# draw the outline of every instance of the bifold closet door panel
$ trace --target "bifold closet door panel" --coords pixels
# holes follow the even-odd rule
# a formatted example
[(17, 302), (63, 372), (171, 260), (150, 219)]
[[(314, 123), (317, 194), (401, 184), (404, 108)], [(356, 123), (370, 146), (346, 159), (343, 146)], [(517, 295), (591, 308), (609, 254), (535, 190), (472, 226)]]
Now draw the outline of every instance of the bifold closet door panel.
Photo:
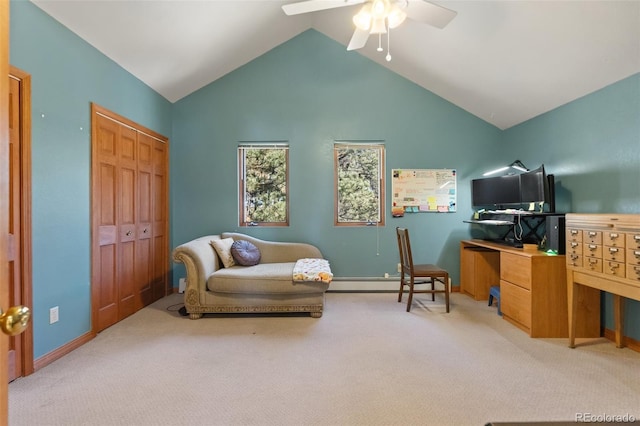
[(104, 329), (118, 321), (117, 255), (119, 238), (117, 226), (118, 158), (120, 135), (120, 127), (117, 123), (97, 115), (95, 122), (96, 129), (95, 133), (96, 137), (93, 148), (94, 163), (93, 179), (94, 201), (93, 219), (96, 223), (97, 235), (93, 237), (94, 258), (93, 263), (93, 273), (94, 281), (92, 285), (95, 325), (95, 329), (99, 331)]
[(136, 306), (138, 310), (154, 301), (152, 286), (152, 226), (153, 190), (152, 186), (153, 178), (153, 159), (154, 139), (140, 132), (138, 138), (137, 187), (138, 191), (137, 196), (138, 203), (137, 208), (138, 216), (136, 234), (137, 239), (135, 256), (136, 274), (136, 289), (137, 295)]
[(153, 210), (152, 214), (153, 226), (153, 270), (152, 275), (153, 299), (157, 300), (165, 296), (167, 292), (167, 286), (168, 280), (167, 276), (169, 268), (168, 225), (168, 199), (167, 195), (168, 183), (168, 149), (167, 144), (154, 139), (153, 162)]
[(119, 190), (117, 198), (119, 216), (118, 225), (119, 231), (118, 264), (118, 288), (119, 320), (123, 319), (135, 312), (135, 298), (136, 266), (135, 262), (137, 247), (136, 233), (137, 229), (137, 131), (121, 125), (120, 140), (120, 152), (118, 168), (119, 176)]

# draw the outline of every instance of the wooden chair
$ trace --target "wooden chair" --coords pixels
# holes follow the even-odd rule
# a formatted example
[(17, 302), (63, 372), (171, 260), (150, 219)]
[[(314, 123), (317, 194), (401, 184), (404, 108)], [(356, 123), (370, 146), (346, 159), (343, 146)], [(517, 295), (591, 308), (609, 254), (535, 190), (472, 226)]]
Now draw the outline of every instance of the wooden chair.
[[(397, 227), (396, 230), (400, 256), (401, 272), (400, 287), (398, 297), (398, 302), (402, 301), (404, 286), (409, 286), (409, 293), (406, 311), (410, 311), (414, 293), (430, 293), (432, 296), (432, 301), (435, 301), (435, 293), (444, 293), (446, 302), (446, 312), (450, 312), (450, 303), (449, 275), (447, 271), (433, 264), (414, 264), (413, 261), (408, 230), (404, 228)], [(417, 290), (413, 287), (420, 284), (430, 284), (430, 289), (421, 290)], [(436, 282), (444, 283), (444, 289), (436, 289)]]

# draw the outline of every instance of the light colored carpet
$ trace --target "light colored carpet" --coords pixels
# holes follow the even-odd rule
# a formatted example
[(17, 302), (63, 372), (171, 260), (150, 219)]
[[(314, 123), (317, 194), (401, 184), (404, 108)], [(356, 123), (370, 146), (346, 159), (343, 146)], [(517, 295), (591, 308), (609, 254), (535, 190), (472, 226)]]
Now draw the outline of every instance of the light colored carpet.
[(94, 340), (30, 376), (9, 385), (9, 425), (457, 425), (483, 425), (488, 422), (574, 420), (579, 412), (595, 415), (630, 415), (640, 420), (640, 354), (627, 349), (617, 349), (608, 339), (578, 340), (583, 345), (569, 350), (566, 339), (532, 339), (497, 315), (495, 308), (460, 294), (452, 294), (451, 314), (445, 314), (443, 301), (416, 303), (409, 314), (391, 293), (327, 293), (324, 317), (236, 315), (208, 316), (195, 322), (166, 309), (181, 301), (181, 295), (169, 296), (99, 334)]

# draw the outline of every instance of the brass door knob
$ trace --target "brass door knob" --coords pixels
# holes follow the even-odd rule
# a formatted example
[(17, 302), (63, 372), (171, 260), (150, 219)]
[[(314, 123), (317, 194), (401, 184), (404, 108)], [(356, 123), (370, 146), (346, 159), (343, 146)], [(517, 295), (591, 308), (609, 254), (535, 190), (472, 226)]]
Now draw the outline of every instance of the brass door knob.
[(15, 306), (8, 309), (5, 314), (0, 308), (0, 328), (2, 332), (8, 335), (13, 336), (20, 334), (27, 328), (31, 314), (29, 308), (22, 306)]

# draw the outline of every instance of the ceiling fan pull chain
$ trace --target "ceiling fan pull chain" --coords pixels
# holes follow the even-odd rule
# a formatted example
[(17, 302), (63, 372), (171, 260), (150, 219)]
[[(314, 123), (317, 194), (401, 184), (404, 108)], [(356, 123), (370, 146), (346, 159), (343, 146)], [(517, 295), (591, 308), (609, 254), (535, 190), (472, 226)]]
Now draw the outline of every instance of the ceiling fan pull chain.
[(390, 62), (392, 58), (390, 52), (390, 32), (391, 28), (389, 27), (388, 26), (387, 33), (387, 53), (386, 58), (385, 58), (387, 62)]
[(379, 41), (377, 51), (382, 53), (383, 49), (381, 46), (381, 35), (383, 34), (379, 33), (378, 35), (379, 37)]

